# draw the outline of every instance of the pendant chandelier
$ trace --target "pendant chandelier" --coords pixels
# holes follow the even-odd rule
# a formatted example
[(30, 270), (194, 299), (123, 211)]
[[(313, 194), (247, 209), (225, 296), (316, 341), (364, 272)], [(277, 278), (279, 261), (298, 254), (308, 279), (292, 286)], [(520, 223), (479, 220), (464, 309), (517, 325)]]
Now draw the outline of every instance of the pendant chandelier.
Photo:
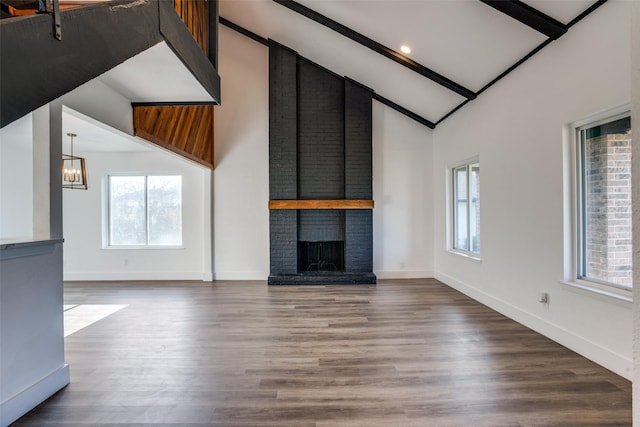
[(75, 133), (66, 133), (70, 138), (70, 154), (63, 154), (62, 159), (62, 168), (63, 188), (78, 189), (87, 189), (86, 168), (86, 163), (84, 158), (76, 156), (74, 156), (73, 142), (73, 138), (77, 136)]

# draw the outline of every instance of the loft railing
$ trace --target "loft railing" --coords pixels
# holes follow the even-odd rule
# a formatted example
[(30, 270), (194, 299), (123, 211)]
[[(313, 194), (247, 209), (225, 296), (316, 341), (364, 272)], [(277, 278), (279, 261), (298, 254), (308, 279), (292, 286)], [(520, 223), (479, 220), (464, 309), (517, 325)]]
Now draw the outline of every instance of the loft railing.
[(217, 36), (218, 14), (218, 0), (173, 0), (173, 4), (177, 13), (192, 35), (204, 53), (209, 59), (215, 68), (217, 68), (217, 58), (218, 40)]
[(191, 33), (198, 44), (207, 56), (209, 53), (209, 2), (206, 0), (173, 0), (174, 8)]
[[(217, 45), (217, 27), (211, 29), (208, 27), (217, 25), (218, 16), (217, 7), (217, 0), (173, 0), (173, 7), (205, 55), (209, 57), (216, 68), (217, 64), (216, 57)], [(2, 17), (29, 15), (39, 13), (52, 13), (54, 18), (54, 36), (61, 41), (62, 33), (60, 14), (60, 10), (104, 2), (109, 0), (8, 0), (0, 2), (0, 7), (2, 11)]]

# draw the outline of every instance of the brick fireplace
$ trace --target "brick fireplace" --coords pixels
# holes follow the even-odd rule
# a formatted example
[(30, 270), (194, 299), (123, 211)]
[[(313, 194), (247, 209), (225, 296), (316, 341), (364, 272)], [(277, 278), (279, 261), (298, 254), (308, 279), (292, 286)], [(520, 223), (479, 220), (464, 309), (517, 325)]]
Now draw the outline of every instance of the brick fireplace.
[(270, 147), (269, 151), (270, 197), (270, 285), (297, 284), (372, 284), (377, 282), (372, 270), (372, 183), (371, 116), (372, 90), (339, 76), (301, 57), (295, 52), (274, 42), (270, 42), (270, 84)]

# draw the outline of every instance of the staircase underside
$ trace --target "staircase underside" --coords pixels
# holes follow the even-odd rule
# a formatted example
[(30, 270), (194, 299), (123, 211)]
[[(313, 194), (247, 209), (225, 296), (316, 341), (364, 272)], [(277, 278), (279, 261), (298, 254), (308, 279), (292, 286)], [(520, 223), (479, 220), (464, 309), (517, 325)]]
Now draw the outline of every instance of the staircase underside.
[[(171, 100), (179, 104), (218, 105), (220, 100), (220, 79), (217, 72), (176, 13), (171, 2), (154, 0), (120, 0), (61, 11), (62, 41), (57, 40), (53, 35), (53, 15), (46, 14), (4, 19), (0, 23), (0, 60), (2, 67), (0, 78), (0, 128), (108, 71), (127, 60), (164, 41), (202, 87), (203, 96), (193, 99)], [(158, 86), (157, 102), (167, 102), (162, 97), (162, 88)], [(145, 93), (145, 101), (154, 100), (154, 93)]]

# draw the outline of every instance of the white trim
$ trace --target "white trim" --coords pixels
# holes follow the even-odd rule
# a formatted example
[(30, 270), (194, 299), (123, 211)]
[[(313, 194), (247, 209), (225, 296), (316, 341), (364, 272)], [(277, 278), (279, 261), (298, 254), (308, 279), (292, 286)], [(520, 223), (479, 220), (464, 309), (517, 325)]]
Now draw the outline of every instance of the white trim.
[(482, 258), (474, 253), (470, 252), (463, 251), (456, 249), (447, 249), (446, 252), (457, 256), (460, 256), (467, 259), (480, 263), (482, 262)]
[(64, 281), (122, 281), (133, 280), (137, 281), (154, 280), (158, 281), (171, 280), (178, 280), (211, 281), (204, 279), (208, 277), (206, 272), (199, 271), (169, 272), (146, 271), (136, 272), (113, 271), (109, 272), (70, 272), (64, 271)]
[(596, 126), (625, 117), (630, 116), (630, 103), (625, 103), (588, 116), (565, 125), (563, 131), (563, 149), (564, 161), (563, 184), (565, 194), (563, 200), (564, 218), (563, 223), (564, 229), (563, 233), (564, 239), (564, 279), (561, 283), (575, 288), (625, 301), (632, 301), (631, 293), (614, 284), (601, 283), (585, 278), (580, 278), (579, 269), (581, 252), (580, 245), (580, 239), (582, 235), (581, 201), (582, 183), (580, 177), (582, 167), (579, 146), (581, 142), (577, 134), (581, 128)]
[(37, 382), (14, 395), (8, 398), (0, 404), (0, 426), (6, 427), (47, 399), (64, 387), (70, 383), (69, 365), (65, 364), (63, 366), (52, 372)]
[(464, 160), (453, 163), (447, 166), (447, 169), (450, 171), (461, 166), (472, 164), (481, 162), (480, 161), (480, 159), (479, 155), (475, 155), (473, 156), (468, 158)]
[(220, 271), (218, 272), (214, 272), (212, 276), (214, 281), (224, 280), (239, 281), (245, 280), (250, 281), (256, 280), (265, 281), (268, 279), (269, 273), (262, 271)]
[(594, 126), (608, 122), (610, 118), (623, 115), (630, 115), (630, 111), (631, 107), (630, 103), (624, 103), (601, 111), (590, 115), (585, 118), (580, 119), (574, 121), (568, 125), (571, 128), (577, 128), (582, 127), (589, 124), (594, 124)]
[(381, 271), (373, 271), (377, 279), (408, 279), (429, 278), (433, 278), (434, 274), (433, 270), (385, 270)]
[(490, 295), (479, 289), (462, 282), (448, 275), (436, 271), (435, 278), (479, 302), (500, 313), (549, 338), (625, 378), (630, 380), (632, 376), (632, 360), (624, 356), (605, 348), (598, 344), (535, 315), (519, 308), (503, 300)]
[(607, 285), (603, 285), (603, 289), (595, 286), (591, 286), (591, 281), (586, 284), (577, 282), (567, 281), (561, 281), (560, 283), (564, 285), (600, 295), (626, 302), (631, 303), (633, 302), (632, 295), (631, 291), (626, 292), (621, 289), (618, 289), (612, 286)]
[(467, 159), (448, 165), (445, 171), (445, 182), (446, 230), (446, 251), (460, 255), (466, 256), (473, 259), (480, 260), (480, 252), (476, 253), (455, 248), (455, 221), (454, 217), (455, 213), (455, 203), (454, 196), (456, 191), (453, 184), (455, 177), (454, 171), (464, 166), (467, 168), (467, 190), (468, 206), (467, 219), (469, 246), (471, 246), (471, 231), (469, 223), (470, 219), (471, 194), (469, 184), (471, 177), (469, 170), (469, 166), (473, 164), (480, 164), (480, 156), (476, 155)]
[[(102, 183), (102, 249), (179, 249), (183, 248), (184, 236), (183, 230), (184, 222), (184, 174), (181, 172), (149, 172), (151, 171), (141, 172), (125, 171), (123, 172), (107, 172), (103, 174)], [(181, 213), (180, 224), (181, 228), (180, 233), (180, 244), (176, 245), (152, 245), (148, 244), (140, 245), (111, 245), (110, 238), (110, 213), (111, 177), (144, 177), (144, 183), (145, 228), (145, 237), (148, 242), (150, 233), (149, 228), (148, 178), (151, 177), (171, 177), (180, 177), (180, 203)]]
[(100, 250), (112, 251), (113, 250), (117, 251), (126, 250), (140, 251), (141, 250), (184, 250), (187, 248), (183, 246), (174, 246), (166, 245), (168, 246), (158, 245), (123, 245), (119, 246), (117, 245), (115, 246), (109, 246), (101, 247)]

